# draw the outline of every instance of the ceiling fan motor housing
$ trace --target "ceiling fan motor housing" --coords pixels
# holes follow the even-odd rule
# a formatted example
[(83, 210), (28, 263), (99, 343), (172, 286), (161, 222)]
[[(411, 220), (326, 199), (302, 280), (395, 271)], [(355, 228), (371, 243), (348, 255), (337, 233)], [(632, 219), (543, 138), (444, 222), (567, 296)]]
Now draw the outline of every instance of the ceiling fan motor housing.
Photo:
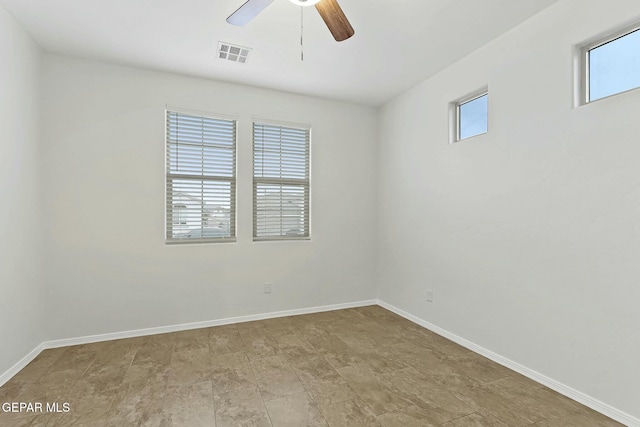
[(296, 5), (303, 6), (311, 6), (319, 2), (321, 0), (288, 0), (291, 2)]

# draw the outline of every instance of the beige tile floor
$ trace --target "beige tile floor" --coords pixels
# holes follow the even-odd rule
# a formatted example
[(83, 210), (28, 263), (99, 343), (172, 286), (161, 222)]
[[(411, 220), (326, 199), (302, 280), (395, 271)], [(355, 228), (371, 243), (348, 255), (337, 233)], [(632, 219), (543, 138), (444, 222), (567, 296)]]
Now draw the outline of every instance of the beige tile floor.
[(491, 426), (580, 427), (621, 425), (520, 375), (467, 350), (378, 306), (360, 308), (245, 323), (167, 334), (46, 350), (0, 389), (0, 402), (65, 402), (71, 404), (69, 413), (0, 414), (1, 426), (233, 426), (345, 426), (458, 427)]

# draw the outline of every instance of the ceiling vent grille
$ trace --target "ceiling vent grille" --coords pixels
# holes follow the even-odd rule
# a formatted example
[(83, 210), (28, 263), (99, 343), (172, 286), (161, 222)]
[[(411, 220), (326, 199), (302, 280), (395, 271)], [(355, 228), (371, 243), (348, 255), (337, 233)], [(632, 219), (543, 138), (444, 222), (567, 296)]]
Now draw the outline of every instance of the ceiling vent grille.
[(229, 43), (223, 42), (219, 42), (218, 45), (217, 56), (219, 59), (228, 60), (233, 62), (246, 63), (250, 52), (251, 48), (235, 45)]

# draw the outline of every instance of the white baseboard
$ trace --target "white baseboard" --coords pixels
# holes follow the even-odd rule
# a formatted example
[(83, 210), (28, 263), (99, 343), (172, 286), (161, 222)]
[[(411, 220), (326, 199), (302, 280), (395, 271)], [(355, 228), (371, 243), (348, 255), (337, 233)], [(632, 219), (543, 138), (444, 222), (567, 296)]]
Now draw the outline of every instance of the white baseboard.
[(0, 386), (4, 385), (7, 382), (20, 371), (25, 367), (34, 359), (39, 355), (41, 351), (45, 349), (44, 344), (42, 343), (35, 348), (9, 369), (5, 372), (0, 375)]
[(555, 391), (592, 409), (629, 427), (640, 427), (640, 419), (630, 415), (594, 398), (533, 370), (528, 368), (450, 332), (420, 318), (383, 301), (378, 300), (377, 304), (431, 331), (467, 348), (472, 351), (523, 375)]
[(354, 302), (288, 310), (214, 320), (166, 326), (118, 332), (80, 337), (46, 341), (39, 345), (7, 371), (0, 375), (0, 386), (2, 386), (40, 354), (44, 349), (55, 348), (92, 343), (120, 339), (137, 337), (211, 327), (274, 318), (315, 313), (367, 306), (379, 304), (377, 300), (367, 300)]
[(265, 313), (213, 320), (158, 327), (126, 331), (96, 335), (81, 337), (49, 341), (43, 342), (44, 348), (55, 348), (113, 340), (145, 336), (218, 326), (275, 318), (298, 315), (316, 313), (351, 308), (360, 307), (377, 304), (377, 300), (370, 300), (355, 302), (281, 311)]

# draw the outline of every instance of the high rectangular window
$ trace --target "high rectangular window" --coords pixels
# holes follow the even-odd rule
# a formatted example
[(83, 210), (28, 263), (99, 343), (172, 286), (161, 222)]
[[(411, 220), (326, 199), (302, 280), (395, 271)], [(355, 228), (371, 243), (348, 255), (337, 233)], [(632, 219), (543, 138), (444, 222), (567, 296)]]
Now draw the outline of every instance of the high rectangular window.
[(454, 103), (454, 116), (453, 124), (454, 128), (452, 134), (453, 135), (452, 142), (456, 142), (471, 137), (486, 133), (488, 130), (488, 93), (484, 91), (470, 97), (466, 97), (459, 101)]
[(253, 127), (253, 153), (254, 167), (253, 190), (253, 232), (254, 240), (283, 240), (306, 239), (310, 237), (309, 223), (310, 213), (310, 181), (309, 177), (310, 151), (310, 129), (306, 127), (295, 127), (259, 122), (254, 122)]
[(582, 103), (587, 103), (616, 94), (640, 87), (640, 28), (636, 27), (631, 30), (627, 30), (585, 46), (581, 49), (583, 82), (582, 87)]
[(236, 180), (236, 121), (218, 118), (207, 115), (166, 111), (166, 243), (175, 243), (235, 241)]

